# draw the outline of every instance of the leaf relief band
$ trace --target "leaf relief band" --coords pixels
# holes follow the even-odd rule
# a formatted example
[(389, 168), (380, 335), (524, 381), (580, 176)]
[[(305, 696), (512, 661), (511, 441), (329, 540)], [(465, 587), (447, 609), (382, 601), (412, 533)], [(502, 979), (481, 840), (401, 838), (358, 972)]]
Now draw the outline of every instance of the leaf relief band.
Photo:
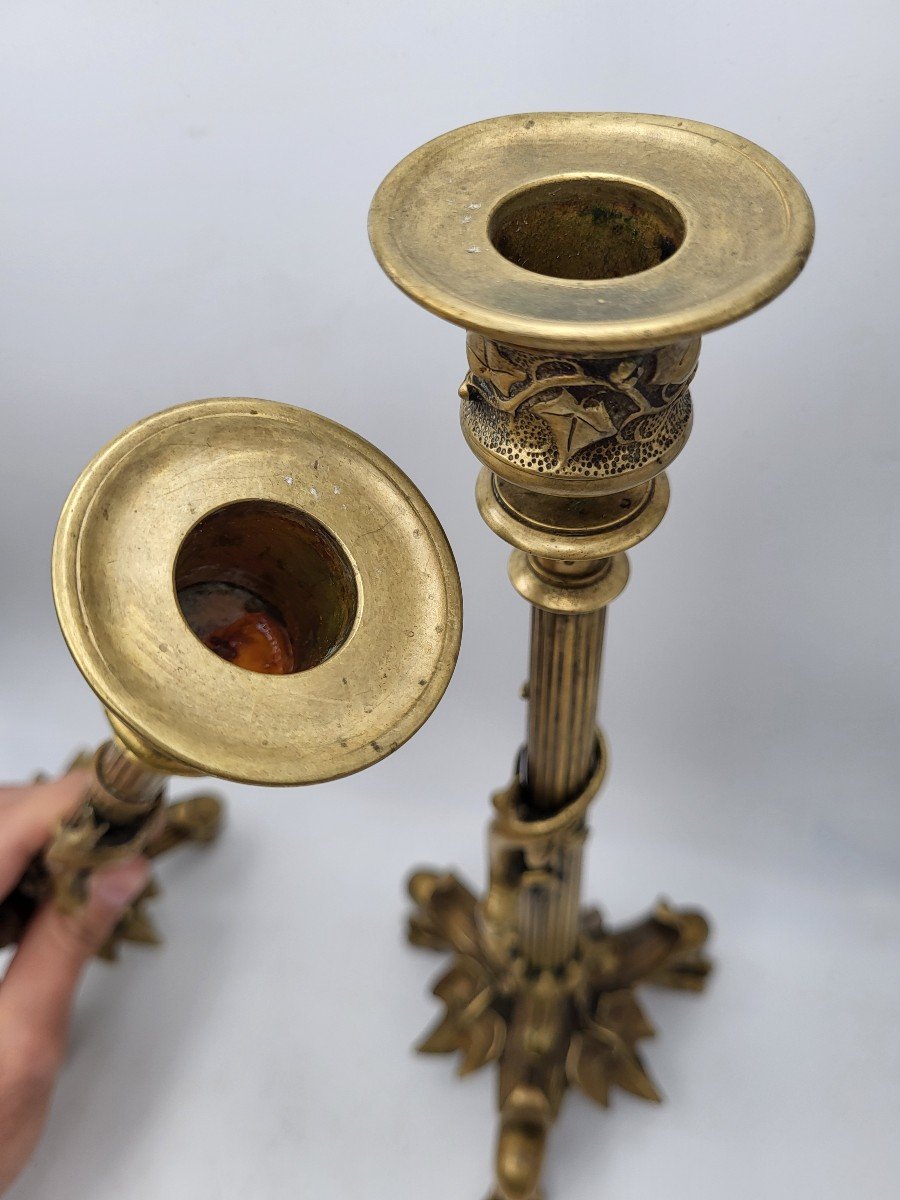
[(660, 470), (680, 451), (689, 433), (692, 410), (689, 386), (697, 367), (700, 339), (683, 341), (649, 353), (612, 357), (566, 353), (551, 354), (489, 340), (480, 334), (470, 333), (467, 339), (469, 371), (459, 393), (463, 401), (461, 419), (468, 436), (497, 459), (512, 466), (560, 477), (612, 478), (658, 462)]

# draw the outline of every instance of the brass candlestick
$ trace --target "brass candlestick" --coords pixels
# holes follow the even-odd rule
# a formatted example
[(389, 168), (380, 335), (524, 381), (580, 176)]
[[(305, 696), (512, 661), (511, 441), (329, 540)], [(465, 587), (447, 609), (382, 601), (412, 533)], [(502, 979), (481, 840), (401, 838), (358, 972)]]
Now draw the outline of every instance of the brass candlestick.
[(500, 1125), (495, 1194), (502, 1200), (531, 1200), (537, 1196), (547, 1136), (568, 1085), (576, 1085), (604, 1107), (614, 1084), (651, 1101), (660, 1099), (636, 1046), (653, 1031), (634, 992), (644, 982), (700, 991), (711, 966), (703, 952), (709, 929), (703, 914), (659, 904), (649, 917), (626, 929), (610, 930), (595, 909), (580, 909), (580, 882), (587, 809), (603, 778), (606, 755), (595, 721), (606, 607), (624, 588), (629, 573), (625, 552), (656, 529), (668, 505), (666, 468), (686, 443), (693, 415), (689, 390), (703, 333), (737, 320), (768, 302), (796, 277), (812, 248), (813, 216), (804, 190), (785, 167), (762, 149), (730, 133), (697, 123), (652, 115), (563, 113), (510, 116), (457, 129), (410, 154), (383, 182), (372, 205), (369, 235), (380, 263), (397, 286), (434, 313), (467, 329), (468, 374), (460, 391), (462, 431), (484, 467), (476, 485), (479, 510), (492, 529), (513, 546), (509, 578), (533, 607), (527, 737), (512, 784), (494, 796), (488, 890), (481, 901), (452, 875), (421, 871), (410, 880), (412, 943), (453, 952), (453, 964), (434, 989), (447, 1012), (420, 1049), (462, 1053), (461, 1073), (498, 1061)]
[[(140, 421), (107, 445), (84, 470), (63, 508), (53, 551), (53, 591), (61, 628), (74, 659), (108, 713), (114, 737), (97, 751), (84, 801), (0, 909), (0, 944), (16, 940), (36, 903), (50, 894), (66, 909), (83, 904), (91, 870), (139, 852), (158, 854), (185, 840), (210, 841), (219, 826), (219, 804), (210, 796), (167, 806), (163, 792), (168, 775), (206, 775), (275, 786), (329, 780), (365, 768), (395, 750), (417, 730), (437, 705), (454, 670), (461, 629), (461, 596), (455, 564), (441, 527), (424, 498), (393, 462), (351, 431), (305, 410), (254, 399), (214, 399), (182, 405)], [(120, 939), (157, 940), (142, 901), (126, 914), (106, 952)]]

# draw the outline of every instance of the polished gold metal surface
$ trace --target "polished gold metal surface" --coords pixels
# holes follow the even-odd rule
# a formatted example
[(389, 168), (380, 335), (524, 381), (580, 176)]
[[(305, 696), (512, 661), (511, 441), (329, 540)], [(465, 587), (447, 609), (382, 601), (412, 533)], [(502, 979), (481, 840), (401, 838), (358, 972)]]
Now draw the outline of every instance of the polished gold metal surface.
[[(396, 749), (418, 729), (442, 697), (455, 665), (461, 629), (461, 599), (454, 559), (432, 510), (408, 478), (372, 445), (332, 421), (291, 406), (253, 399), (212, 399), (179, 406), (137, 423), (104, 448), (81, 474), (66, 505), (53, 549), (53, 587), (61, 629), (78, 666), (113, 718), (122, 741), (139, 751), (145, 746), (196, 772), (263, 784), (300, 784), (332, 779), (362, 769)], [(276, 675), (245, 670), (211, 652), (190, 628), (179, 603), (178, 590), (210, 579), (244, 586), (271, 602), (297, 630), (294, 642), (309, 638), (304, 669)]]
[(665, 474), (659, 474), (645, 484), (628, 491), (605, 496), (561, 497), (519, 488), (484, 468), (479, 474), (476, 487), (476, 499), (482, 518), (501, 538), (529, 555), (575, 562), (605, 558), (630, 549), (655, 529), (665, 515), (669, 500), (669, 486)]
[[(761, 307), (786, 287), (804, 266), (812, 242), (813, 218), (807, 196), (794, 176), (771, 154), (735, 134), (697, 122), (656, 115), (564, 112), (511, 115), (468, 125), (435, 139), (410, 154), (385, 178), (371, 207), (370, 234), (377, 258), (396, 285), (433, 313), (493, 340), (546, 351), (588, 349), (611, 354), (665, 346), (719, 328)], [(638, 257), (621, 261), (621, 245), (638, 248)]]
[(537, 1200), (549, 1132), (568, 1086), (577, 1086), (604, 1107), (614, 1086), (653, 1101), (661, 1097), (636, 1047), (653, 1032), (634, 991), (642, 983), (701, 990), (711, 966), (703, 951), (710, 929), (704, 915), (660, 902), (650, 917), (617, 931), (579, 903), (587, 811), (605, 773), (606, 749), (595, 724), (606, 609), (629, 579), (626, 552), (661, 522), (670, 495), (663, 470), (685, 446), (694, 416), (690, 392), (702, 334), (742, 317), (774, 298), (799, 273), (812, 247), (813, 219), (807, 196), (793, 175), (766, 151), (726, 131), (682, 119), (628, 114), (537, 113), (484, 121), (446, 134), (409, 155), (384, 181), (371, 208), (370, 235), (376, 255), (391, 279), (426, 308), (467, 329), (468, 372), (460, 391), (462, 433), (483, 466), (477, 487), (477, 504), (488, 525), (513, 547), (509, 579), (533, 607), (527, 736), (512, 784), (494, 797), (488, 890), (481, 900), (452, 875), (420, 870), (410, 879), (412, 943), (453, 953), (453, 965), (433, 989), (447, 1012), (420, 1048), (427, 1052), (462, 1052), (461, 1073), (498, 1062), (500, 1124), (496, 1161), (496, 1200)]
[[(369, 443), (332, 421), (301, 409), (257, 399), (224, 398), (192, 402), (141, 420), (102, 449), (77, 480), (62, 513), (53, 550), (53, 591), (61, 628), (74, 660), (107, 710), (114, 736), (93, 757), (84, 799), (0, 911), (0, 941), (15, 940), (37, 903), (51, 894), (70, 911), (84, 902), (92, 870), (138, 853), (158, 855), (185, 841), (207, 842), (216, 837), (222, 808), (214, 796), (202, 795), (171, 805), (164, 800), (167, 776), (207, 774), (259, 784), (302, 784), (328, 780), (362, 769), (398, 749), (430, 716), (453, 674), (461, 633), (461, 593), (455, 563), (442, 529), (424, 498), (398, 467)], [(149, 891), (127, 913), (106, 953), (121, 939), (158, 940), (143, 906)]]

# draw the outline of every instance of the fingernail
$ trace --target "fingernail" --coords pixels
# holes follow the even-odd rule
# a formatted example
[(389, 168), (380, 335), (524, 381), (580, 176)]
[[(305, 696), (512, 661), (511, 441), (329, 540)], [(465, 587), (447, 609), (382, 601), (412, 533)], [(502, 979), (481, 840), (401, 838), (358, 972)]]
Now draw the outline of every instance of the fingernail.
[(114, 866), (101, 869), (93, 875), (91, 885), (91, 894), (110, 908), (124, 908), (139, 895), (146, 885), (150, 872), (150, 864), (147, 859), (138, 856)]

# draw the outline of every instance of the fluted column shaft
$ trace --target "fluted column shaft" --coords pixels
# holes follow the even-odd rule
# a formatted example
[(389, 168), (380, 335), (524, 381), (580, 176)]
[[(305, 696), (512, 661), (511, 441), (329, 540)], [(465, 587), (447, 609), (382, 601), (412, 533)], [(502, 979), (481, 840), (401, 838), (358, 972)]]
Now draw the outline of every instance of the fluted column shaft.
[(600, 668), (606, 608), (587, 613), (559, 614), (535, 607), (532, 611), (527, 750), (527, 790), (531, 804), (537, 812), (556, 811), (580, 791), (591, 772), (596, 751), (596, 721)]
[[(525, 763), (525, 797), (531, 815), (536, 821), (562, 811), (583, 789), (594, 770), (597, 751), (596, 728), (599, 684), (606, 606), (582, 612), (554, 612), (535, 605), (532, 609), (528, 723)], [(582, 827), (574, 827), (562, 838), (554, 839), (543, 865), (526, 873), (519, 897), (518, 918), (520, 947), (532, 967), (556, 969), (570, 960), (578, 941), (583, 848), (586, 834)], [(605, 564), (584, 563), (574, 572), (563, 564), (532, 563), (557, 586), (581, 587), (585, 577), (595, 577)]]

